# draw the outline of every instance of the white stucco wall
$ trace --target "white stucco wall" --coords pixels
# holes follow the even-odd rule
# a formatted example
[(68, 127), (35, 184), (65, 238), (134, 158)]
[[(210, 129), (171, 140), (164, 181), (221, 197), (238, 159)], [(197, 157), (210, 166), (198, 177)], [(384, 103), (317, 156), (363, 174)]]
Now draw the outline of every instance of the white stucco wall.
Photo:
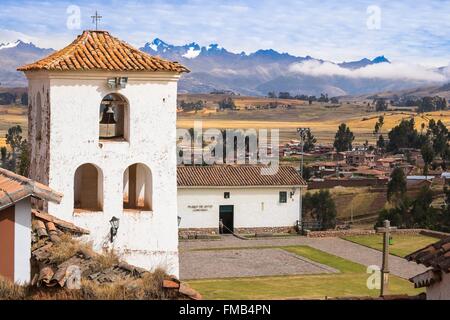
[(31, 247), (31, 209), (30, 198), (27, 198), (15, 204), (15, 215), (14, 246), (14, 282), (22, 284), (30, 282), (30, 276), (31, 272), (30, 269)]
[(450, 300), (450, 274), (448, 273), (443, 273), (442, 275), (442, 279), (441, 281), (434, 284), (429, 287), (427, 287), (427, 300)]
[[(50, 130), (48, 183), (50, 187), (64, 194), (61, 205), (49, 204), (49, 213), (92, 231), (87, 240), (93, 241), (94, 246), (98, 251), (105, 247), (113, 248), (130, 263), (149, 269), (162, 266), (171, 274), (178, 275), (178, 252), (176, 188), (176, 105), (178, 76), (172, 73), (140, 73), (72, 72), (49, 73), (36, 72), (27, 74), (30, 79), (48, 77), (50, 89)], [(99, 143), (99, 104), (106, 95), (115, 91), (128, 99), (130, 120), (129, 141)], [(152, 200), (153, 212), (123, 212), (123, 172), (133, 163), (142, 163), (151, 168), (153, 193)], [(104, 196), (102, 212), (95, 212), (74, 214), (74, 175), (77, 168), (84, 163), (92, 163), (102, 170)], [(107, 87), (107, 77), (129, 77), (126, 89), (112, 90)], [(118, 234), (113, 244), (109, 242), (110, 220), (114, 215), (121, 220)]]
[[(300, 215), (300, 188), (296, 187), (294, 196), (290, 197), (293, 187), (267, 187), (227, 188), (223, 188), (178, 188), (178, 213), (181, 218), (180, 228), (218, 228), (219, 220), (219, 207), (222, 205), (234, 205), (234, 228), (286, 227), (290, 226), (294, 226)], [(288, 196), (287, 203), (279, 203), (279, 191), (286, 191)], [(230, 199), (224, 199), (224, 192), (230, 192)], [(203, 206), (205, 211), (194, 211), (199, 209), (198, 206)]]

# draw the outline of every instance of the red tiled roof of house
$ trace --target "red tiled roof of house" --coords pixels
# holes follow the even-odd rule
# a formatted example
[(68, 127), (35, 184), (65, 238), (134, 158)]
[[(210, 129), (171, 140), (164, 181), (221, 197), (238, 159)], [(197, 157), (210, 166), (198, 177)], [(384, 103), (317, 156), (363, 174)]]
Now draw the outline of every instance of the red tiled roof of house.
[(260, 171), (265, 167), (254, 165), (240, 165), (236, 166), (226, 165), (218, 165), (216, 166), (179, 166), (177, 170), (177, 182), (179, 187), (212, 187), (227, 186), (231, 187), (254, 186), (306, 186), (306, 183), (295, 168), (288, 166), (280, 166), (277, 171), (276, 168), (272, 169), (272, 174), (264, 175)]
[(450, 237), (448, 237), (428, 246), (406, 256), (405, 258), (409, 261), (413, 261), (419, 264), (423, 264), (427, 267), (431, 267), (431, 269), (410, 279), (410, 281), (414, 282), (416, 287), (428, 286), (441, 280), (441, 273), (450, 273)]
[(40, 199), (59, 203), (63, 195), (54, 191), (48, 187), (42, 184), (4, 169), (0, 169), (0, 209), (7, 207), (27, 197), (32, 196)]
[(18, 71), (28, 71), (43, 70), (60, 71), (95, 70), (118, 71), (160, 71), (181, 73), (190, 71), (177, 62), (171, 62), (157, 57), (151, 56), (112, 36), (106, 31), (85, 31), (80, 35), (68, 46), (36, 62), (18, 68)]

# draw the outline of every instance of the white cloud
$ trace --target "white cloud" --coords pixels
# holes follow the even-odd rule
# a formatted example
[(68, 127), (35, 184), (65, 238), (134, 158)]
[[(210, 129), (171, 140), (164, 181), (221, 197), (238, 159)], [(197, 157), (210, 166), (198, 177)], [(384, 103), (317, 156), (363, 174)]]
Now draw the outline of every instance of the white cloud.
[(443, 74), (416, 64), (400, 63), (382, 63), (370, 65), (357, 69), (349, 69), (343, 68), (338, 65), (328, 62), (321, 62), (313, 60), (309, 60), (301, 63), (292, 64), (289, 68), (291, 72), (301, 74), (313, 76), (340, 76), (350, 78), (379, 79), (402, 80), (422, 81), (431, 82), (443, 82), (449, 79)]

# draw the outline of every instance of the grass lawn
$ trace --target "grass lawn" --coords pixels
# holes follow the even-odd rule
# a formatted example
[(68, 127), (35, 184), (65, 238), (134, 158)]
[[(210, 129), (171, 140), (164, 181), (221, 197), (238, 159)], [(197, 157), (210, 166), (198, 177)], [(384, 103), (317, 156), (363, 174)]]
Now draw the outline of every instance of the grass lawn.
[[(409, 254), (422, 248), (433, 243), (437, 242), (439, 239), (427, 236), (419, 235), (397, 235), (393, 234), (393, 243), (390, 247), (390, 253), (400, 257), (404, 257)], [(381, 234), (375, 235), (353, 236), (344, 237), (343, 239), (350, 241), (372, 248), (376, 249), (381, 251), (383, 244), (383, 238)]]
[[(208, 280), (197, 280), (189, 281), (188, 284), (202, 294), (204, 299), (213, 300), (252, 300), (302, 298), (307, 299), (331, 297), (356, 296), (379, 296), (379, 290), (369, 290), (365, 284), (369, 275), (364, 273), (342, 273), (340, 274), (306, 275), (302, 276), (259, 277), (245, 278), (218, 279)], [(403, 294), (416, 295), (423, 291), (414, 289), (412, 284), (406, 280), (391, 275), (390, 280), (390, 294)]]
[[(379, 295), (379, 290), (368, 290), (366, 283), (369, 276), (366, 272), (367, 267), (307, 246), (287, 246), (279, 248), (304, 257), (316, 262), (338, 269), (342, 273), (332, 274), (285, 276), (259, 277), (194, 280), (188, 281), (188, 284), (201, 293), (205, 299), (229, 300), (268, 299), (279, 299), (302, 298), (307, 299), (331, 297), (356, 296), (375, 296)], [(412, 283), (398, 277), (390, 276), (390, 294), (404, 294), (415, 295), (423, 291), (413, 287)], [(240, 248), (244, 250), (256, 248)], [(233, 248), (223, 248), (220, 250), (225, 250)]]

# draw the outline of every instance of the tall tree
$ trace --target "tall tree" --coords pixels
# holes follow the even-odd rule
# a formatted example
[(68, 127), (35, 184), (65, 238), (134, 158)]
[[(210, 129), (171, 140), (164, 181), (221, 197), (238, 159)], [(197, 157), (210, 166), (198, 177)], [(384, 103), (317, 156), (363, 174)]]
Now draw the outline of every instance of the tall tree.
[(393, 128), (388, 134), (389, 140), (387, 148), (387, 151), (394, 152), (398, 152), (402, 148), (420, 148), (422, 144), (426, 141), (426, 137), (420, 136), (415, 128), (415, 122), (413, 117), (409, 120), (402, 120), (399, 125)]
[(380, 98), (378, 99), (377, 99), (375, 104), (375, 108), (377, 112), (382, 112), (387, 110), (388, 106), (388, 105), (385, 99), (384, 98)]
[(377, 146), (380, 150), (384, 150), (386, 146), (386, 145), (383, 135), (380, 134), (378, 139), (377, 142)]
[(336, 133), (335, 137), (334, 144), (333, 144), (336, 149), (337, 152), (340, 152), (352, 150), (352, 141), (353, 143), (355, 137), (354, 136), (349, 127), (344, 123), (343, 123), (338, 127), (338, 131)]
[(428, 175), (428, 170), (431, 163), (433, 162), (435, 154), (433, 148), (430, 143), (426, 143), (422, 146), (421, 150), (421, 154), (424, 162), (423, 174), (426, 175)]
[(22, 129), (20, 125), (18, 125), (8, 129), (8, 133), (6, 135), (6, 142), (9, 146), (11, 150), (11, 158), (12, 156), (11, 163), (9, 169), (13, 171), (16, 171), (17, 159), (21, 151), (22, 143)]
[(313, 194), (308, 192), (303, 199), (303, 205), (305, 214), (310, 215), (314, 219), (320, 223), (323, 229), (330, 229), (336, 227), (336, 215), (337, 213), (335, 204), (329, 191), (327, 190), (321, 190)]
[(428, 139), (431, 141), (433, 149), (435, 154), (444, 158), (446, 152), (448, 148), (448, 142), (450, 135), (448, 130), (446, 126), (439, 119), (436, 123), (434, 119), (430, 119), (428, 127), (427, 134)]
[(317, 140), (310, 130), (308, 130), (304, 132), (303, 141), (304, 145), (303, 148), (304, 152), (309, 152), (314, 150), (315, 144), (317, 141)]
[(397, 205), (401, 204), (405, 200), (407, 188), (406, 177), (403, 169), (396, 167), (392, 172), (390, 176), (390, 180), (388, 184), (387, 193), (387, 200)]

